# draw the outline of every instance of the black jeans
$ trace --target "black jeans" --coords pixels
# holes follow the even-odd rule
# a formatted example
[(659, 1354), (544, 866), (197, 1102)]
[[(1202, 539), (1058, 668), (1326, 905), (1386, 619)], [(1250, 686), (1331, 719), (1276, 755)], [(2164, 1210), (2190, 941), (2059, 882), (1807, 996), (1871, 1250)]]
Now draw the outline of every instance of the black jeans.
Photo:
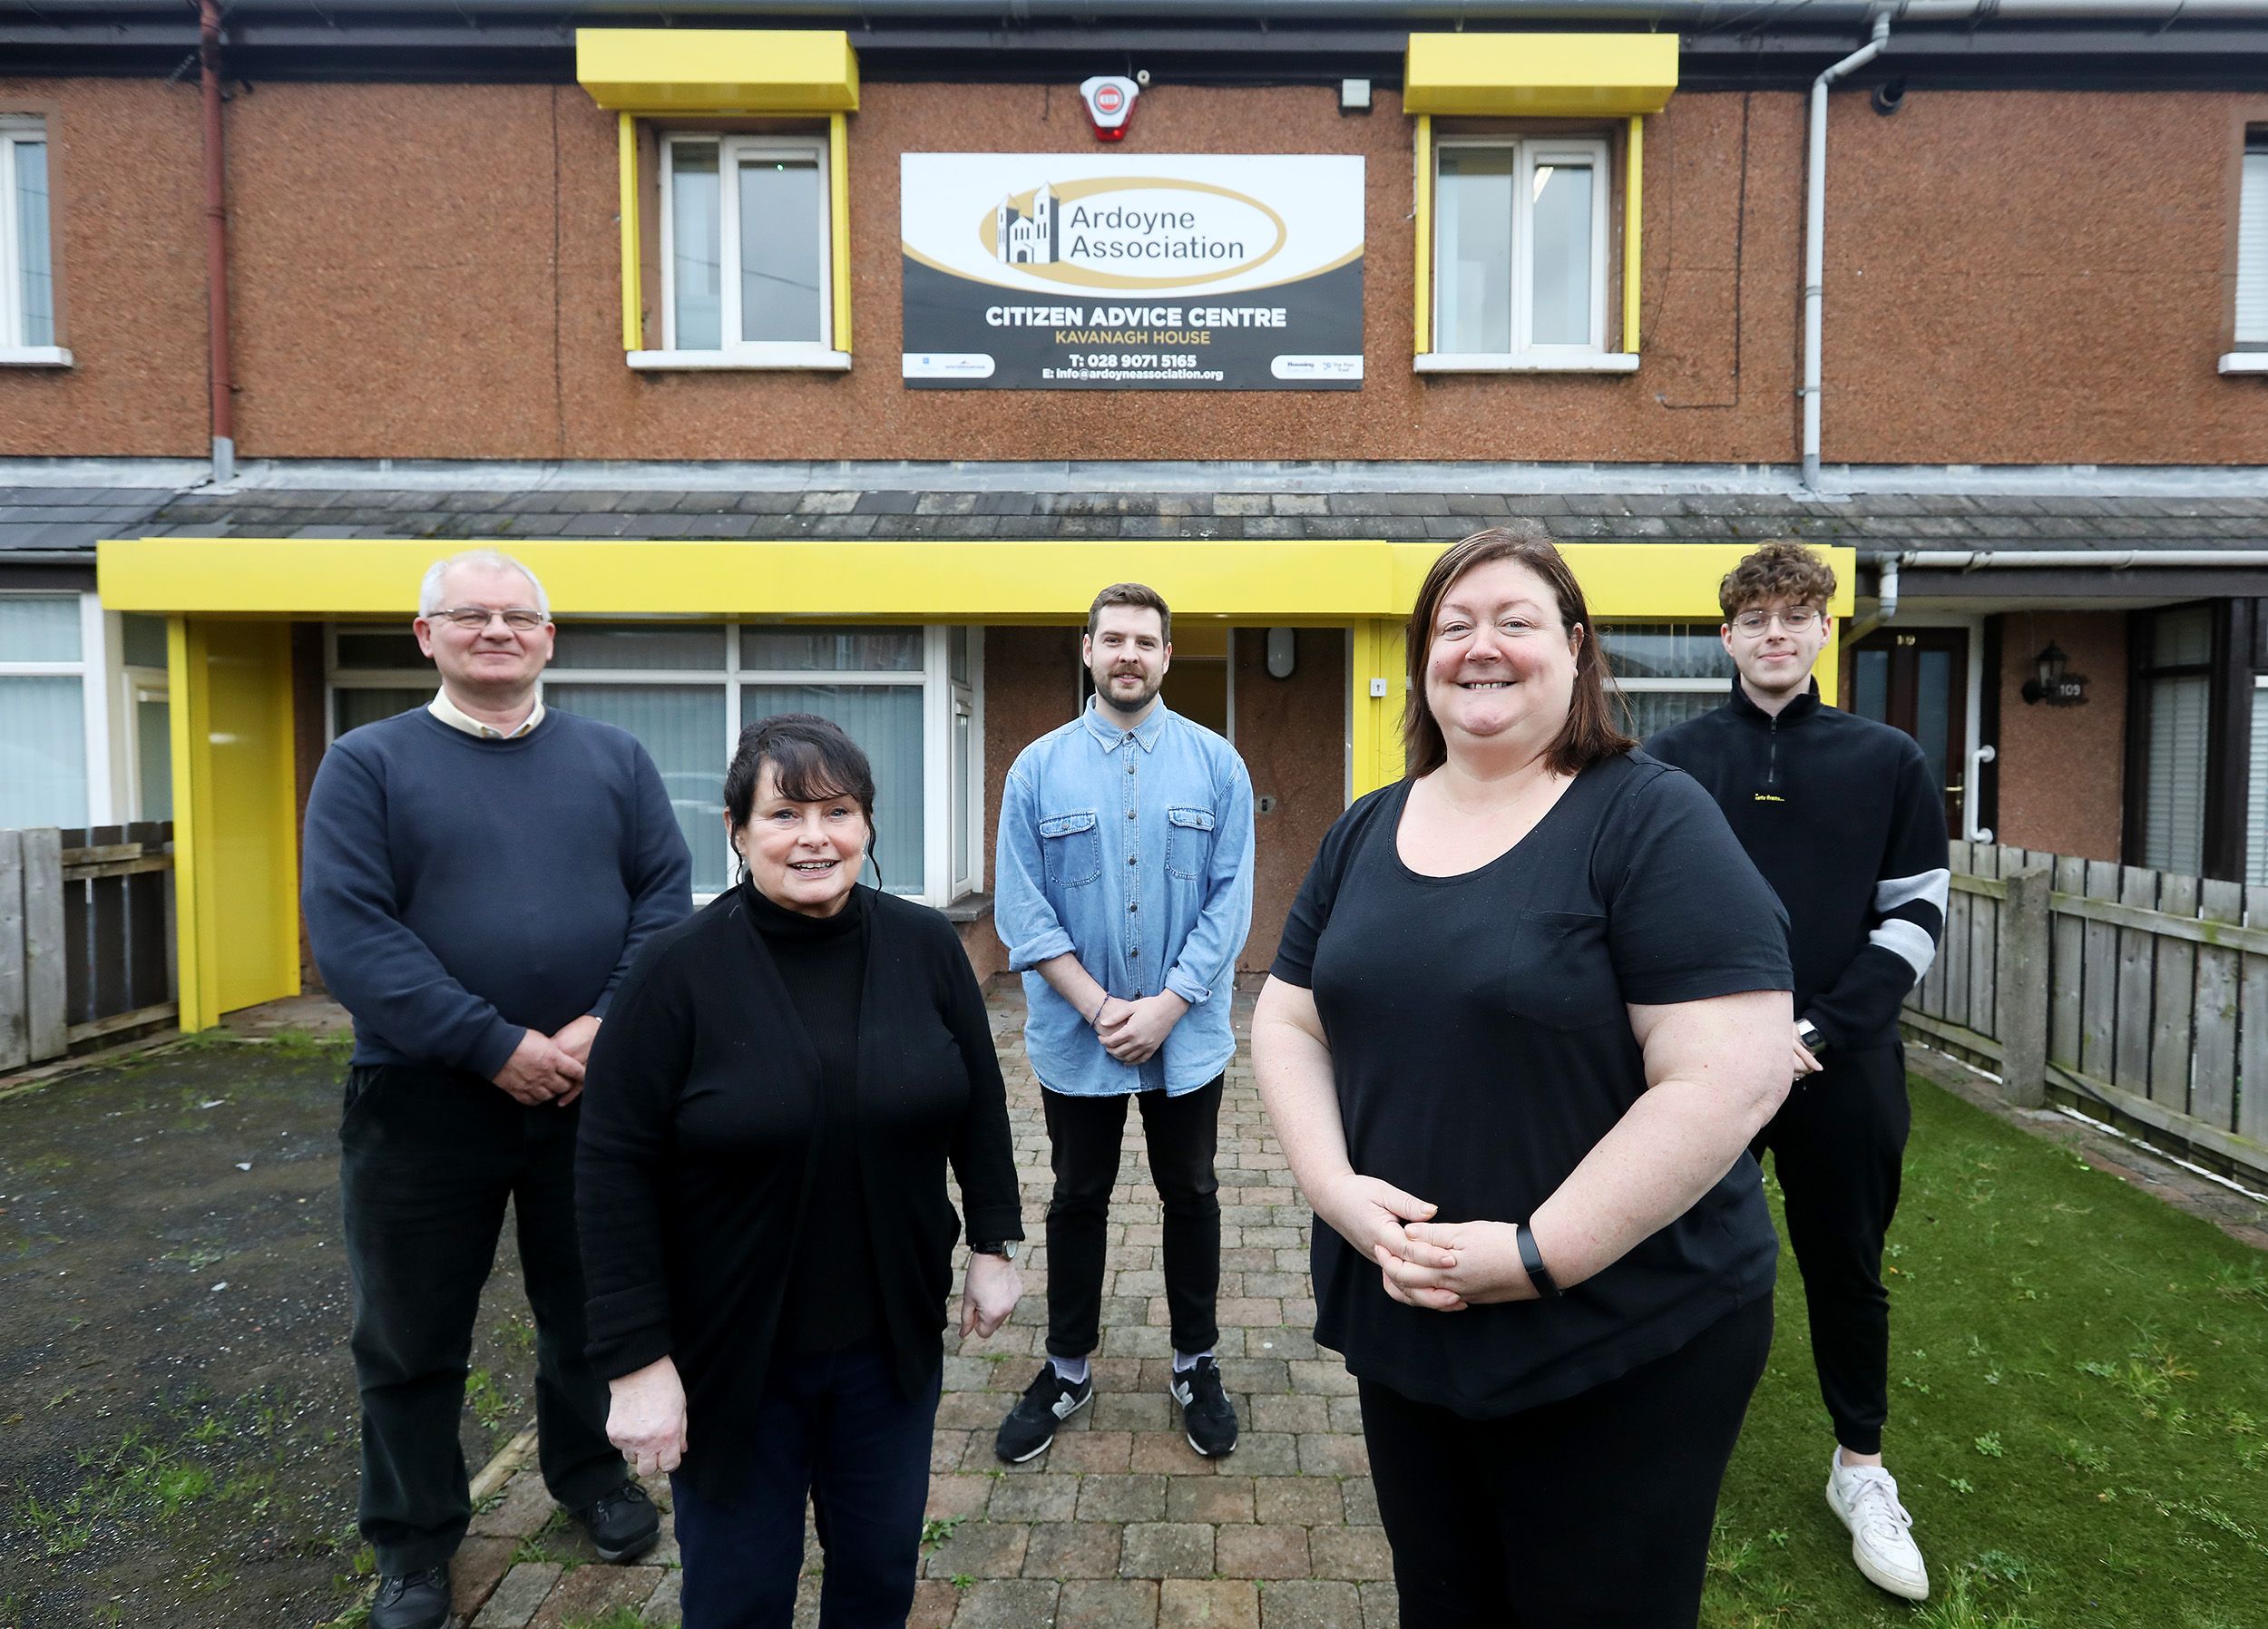
[[(1048, 1253), (1049, 1354), (1071, 1359), (1086, 1357), (1099, 1345), (1101, 1291), (1107, 1251), (1109, 1202), (1119, 1169), (1128, 1097), (1074, 1097), (1041, 1090), (1055, 1181), (1046, 1221)], [(1220, 1269), (1220, 1221), (1215, 1164), (1222, 1078), (1177, 1097), (1156, 1090), (1132, 1095), (1140, 1107), (1151, 1171), (1163, 1209), (1163, 1267), (1173, 1346), (1179, 1352), (1209, 1351), (1218, 1338), (1216, 1312)]]
[(1767, 1294), (1721, 1319), (1677, 1351), (1574, 1397), (1494, 1419), (1471, 1420), (1369, 1380), (1359, 1381), (1361, 1410), (1382, 1519), (1393, 1552), (1402, 1624), (1422, 1629), (1692, 1629), (1697, 1619), (1717, 1495), (1748, 1403), (1769, 1352), (1773, 1310)]
[(356, 1311), (352, 1343), (362, 1406), (360, 1527), (385, 1574), (414, 1572), (444, 1563), (455, 1552), (470, 1520), (468, 1478), (458, 1431), (479, 1294), (492, 1269), (508, 1198), (515, 1208), (522, 1271), (536, 1328), (539, 1461), (547, 1488), (562, 1505), (580, 1506), (621, 1484), (628, 1472), (604, 1434), (609, 1390), (584, 1358), (584, 1287), (576, 1234), (572, 1165), (580, 1107), (523, 1107), (487, 1079), (445, 1068), (360, 1066), (349, 1070), (340, 1134), (345, 1236)]
[(1841, 1445), (1857, 1453), (1879, 1453), (1888, 1412), (1889, 1297), (1880, 1274), (1884, 1239), (1897, 1206), (1911, 1115), (1901, 1045), (1824, 1055), (1823, 1072), (1801, 1079), (1752, 1146), (1760, 1161), (1769, 1149), (1782, 1189), (1790, 1243), (1804, 1283), (1808, 1321), (1822, 1394)]
[(902, 1629), (913, 1603), (943, 1365), (915, 1400), (904, 1396), (887, 1340), (876, 1335), (828, 1353), (774, 1356), (753, 1429), (725, 1450), (748, 1458), (748, 1470), (731, 1498), (704, 1497), (681, 1474), (672, 1478), (675, 1531), (683, 1566), (681, 1605), (684, 1629), (789, 1629), (803, 1562), (807, 1497), (826, 1556), (817, 1621), (819, 1629)]

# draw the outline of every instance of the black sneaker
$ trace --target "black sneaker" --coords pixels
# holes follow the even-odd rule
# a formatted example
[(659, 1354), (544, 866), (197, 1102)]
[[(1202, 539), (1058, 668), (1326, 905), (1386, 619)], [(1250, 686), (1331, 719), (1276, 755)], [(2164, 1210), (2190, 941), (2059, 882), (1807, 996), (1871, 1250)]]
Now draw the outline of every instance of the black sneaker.
[(448, 1572), (445, 1564), (414, 1574), (383, 1575), (367, 1619), (369, 1629), (446, 1629), (451, 1623)]
[(659, 1537), (660, 1513), (643, 1490), (634, 1480), (626, 1480), (620, 1487), (572, 1512), (573, 1517), (586, 1528), (601, 1560), (611, 1564), (633, 1559), (653, 1547)]
[(1074, 1383), (1063, 1380), (1051, 1363), (1043, 1365), (1039, 1374), (1004, 1419), (996, 1437), (995, 1453), (1003, 1462), (1021, 1463), (1036, 1456), (1051, 1446), (1060, 1423), (1093, 1400), (1091, 1379)]
[(1199, 1455), (1210, 1458), (1232, 1453), (1238, 1442), (1238, 1424), (1234, 1407), (1227, 1397), (1217, 1366), (1210, 1356), (1200, 1358), (1192, 1369), (1173, 1373), (1168, 1389), (1172, 1399), (1181, 1408), (1187, 1439)]

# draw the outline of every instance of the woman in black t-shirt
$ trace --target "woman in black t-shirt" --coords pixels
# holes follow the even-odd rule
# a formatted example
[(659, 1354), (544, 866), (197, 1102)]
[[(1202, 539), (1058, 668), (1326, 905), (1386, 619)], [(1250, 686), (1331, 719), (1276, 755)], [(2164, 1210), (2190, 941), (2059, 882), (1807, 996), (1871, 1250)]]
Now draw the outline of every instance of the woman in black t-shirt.
[[(955, 1243), (964, 1229), (972, 1245), (960, 1331), (990, 1336), (1012, 1312), (1022, 1288), (1012, 1258), (1023, 1232), (1004, 1089), (982, 996), (953, 928), (937, 912), (856, 883), (871, 834), (875, 784), (868, 758), (838, 726), (814, 715), (777, 714), (745, 730), (725, 784), (726, 824), (746, 880), (642, 949), (615, 997), (592, 1053), (576, 1166), (590, 1359), (610, 1383), (609, 1435), (642, 1476), (670, 1474), (686, 1629), (788, 1629), (802, 1569), (807, 1503), (816, 1506), (826, 1563), (817, 1615), (827, 1629), (900, 1629), (914, 1600)], [(947, 1190), (949, 1168), (962, 1190), (958, 1214)]]
[(1255, 1073), (1294, 1173), (1319, 1215), (1313, 1248), (1320, 1342), (1342, 1351), (1359, 1385), (1366, 1437), (1405, 1623), (1432, 1629), (1688, 1625), (1696, 1622), (1717, 1488), (1769, 1345), (1776, 1244), (1747, 1143), (1787, 1091), (1791, 984), (1783, 911), (1697, 784), (1639, 753), (1615, 728), (1581, 588), (1549, 541), (1493, 530), (1453, 546), (1428, 574), (1409, 625), (1408, 776), (1357, 802), (1329, 833), (1297, 898), (1253, 1025)]

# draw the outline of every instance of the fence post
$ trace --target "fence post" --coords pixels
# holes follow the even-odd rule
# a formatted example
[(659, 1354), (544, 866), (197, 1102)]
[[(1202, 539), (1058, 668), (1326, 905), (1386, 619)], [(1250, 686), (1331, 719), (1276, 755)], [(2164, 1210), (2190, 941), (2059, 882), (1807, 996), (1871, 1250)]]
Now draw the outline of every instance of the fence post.
[(2004, 879), (2006, 893), (2000, 908), (1998, 937), (1997, 1032), (2002, 1047), (2001, 1074), (2005, 1098), (2015, 1107), (2038, 1107), (2045, 1104), (2050, 988), (2050, 872), (2046, 865), (2027, 862)]
[(60, 834), (56, 827), (26, 829), (21, 833), (23, 933), (28, 1053), (34, 1063), (63, 1056), (67, 1049), (67, 961)]

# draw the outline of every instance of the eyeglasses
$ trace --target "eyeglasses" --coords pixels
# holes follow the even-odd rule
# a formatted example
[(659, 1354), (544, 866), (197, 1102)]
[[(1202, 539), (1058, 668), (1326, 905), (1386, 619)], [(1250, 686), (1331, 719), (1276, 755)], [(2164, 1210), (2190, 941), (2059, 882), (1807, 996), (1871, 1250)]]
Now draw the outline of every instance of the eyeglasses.
[(508, 629), (516, 632), (533, 631), (550, 620), (546, 613), (533, 609), (514, 607), (499, 610), (478, 607), (456, 607), (438, 610), (426, 614), (428, 620), (445, 620), (460, 629), (477, 632), (484, 630), (492, 618), (501, 619)]
[(1733, 626), (1743, 635), (1753, 638), (1763, 636), (1775, 619), (1782, 629), (1790, 634), (1801, 634), (1808, 631), (1822, 620), (1822, 614), (1817, 609), (1808, 606), (1794, 606), (1777, 612), (1750, 610), (1733, 619)]

